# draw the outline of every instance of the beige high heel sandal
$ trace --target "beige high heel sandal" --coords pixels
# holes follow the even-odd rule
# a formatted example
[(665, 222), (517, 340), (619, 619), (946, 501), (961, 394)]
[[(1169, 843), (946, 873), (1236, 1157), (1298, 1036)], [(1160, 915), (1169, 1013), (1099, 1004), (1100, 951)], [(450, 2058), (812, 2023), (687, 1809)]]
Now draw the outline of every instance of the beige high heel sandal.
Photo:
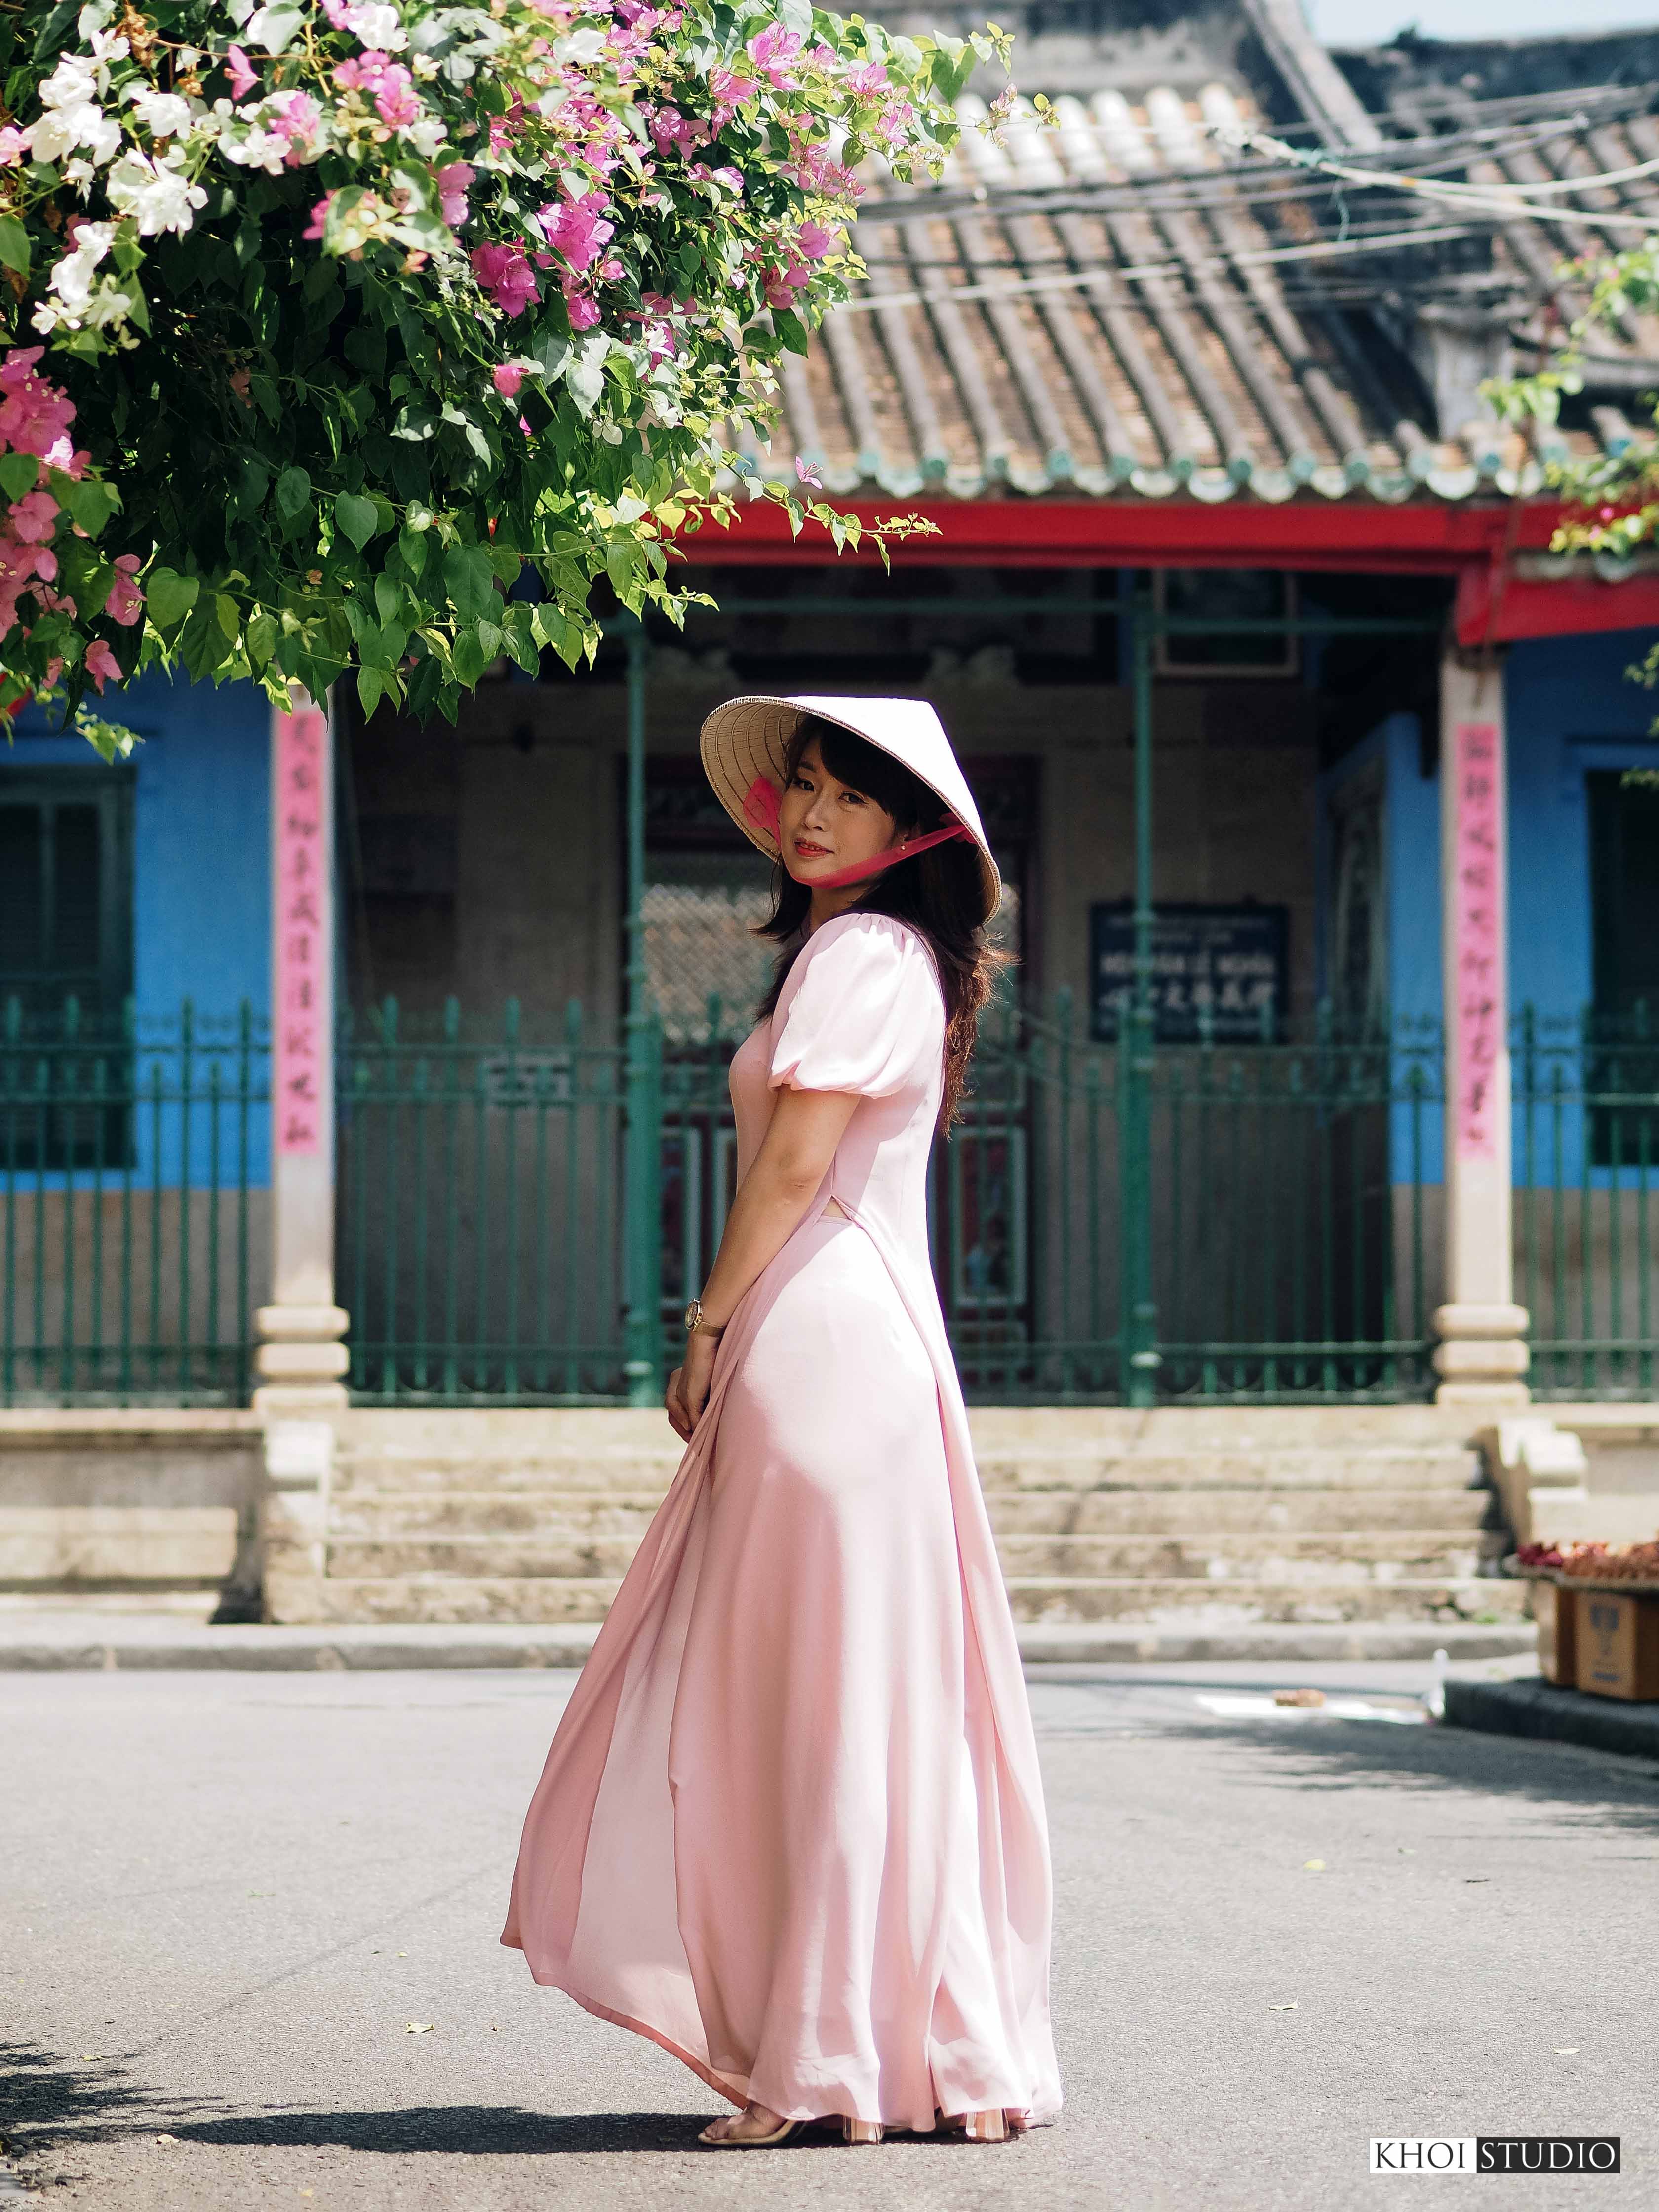
[(967, 2142), (1002, 2142), (1011, 2140), (1017, 2130), (1010, 2125), (1005, 2107), (955, 2114), (939, 2113), (937, 2124), (943, 2130), (960, 2130)]
[[(705, 2148), (753, 2148), (781, 2146), (810, 2126), (830, 2124), (835, 2116), (827, 2121), (818, 2122), (805, 2119), (783, 2120), (776, 2130), (766, 2135), (741, 2137), (725, 2136), (711, 2136), (705, 2131), (700, 2131), (696, 2141)], [(843, 2142), (848, 2144), (878, 2143), (884, 2140), (884, 2130), (883, 2123), (866, 2123), (845, 2115), (839, 2116)]]

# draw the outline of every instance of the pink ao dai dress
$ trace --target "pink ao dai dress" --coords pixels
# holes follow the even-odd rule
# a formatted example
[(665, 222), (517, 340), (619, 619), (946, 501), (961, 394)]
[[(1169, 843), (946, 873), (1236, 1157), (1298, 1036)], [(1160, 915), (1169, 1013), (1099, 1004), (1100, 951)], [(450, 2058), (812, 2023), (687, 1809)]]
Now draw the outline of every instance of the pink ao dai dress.
[(1019, 1656), (928, 1256), (925, 1180), (943, 1081), (944, 1000), (926, 940), (896, 919), (854, 909), (814, 929), (792, 967), (774, 1015), (750, 1032), (730, 1066), (740, 1178), (758, 1152), (780, 1085), (860, 1095), (823, 1185), (795, 1231), (737, 1305), (718, 1349), (708, 1403), (611, 1610), (553, 1741), (524, 1830), (503, 1942), (522, 1948), (535, 1979), (660, 2044), (738, 2107), (751, 2100), (793, 2118), (835, 2115), (926, 2130), (943, 2113), (1000, 2106), (1033, 2124), (1052, 2118), (1061, 2100), (1048, 2016), (1051, 1878), (1043, 1799)]

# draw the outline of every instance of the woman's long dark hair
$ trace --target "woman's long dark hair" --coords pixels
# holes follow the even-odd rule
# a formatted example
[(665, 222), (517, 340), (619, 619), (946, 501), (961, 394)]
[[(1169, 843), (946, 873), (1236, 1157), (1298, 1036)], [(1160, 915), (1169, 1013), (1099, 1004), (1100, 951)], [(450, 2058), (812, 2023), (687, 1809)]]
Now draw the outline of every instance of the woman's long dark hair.
[[(977, 852), (963, 841), (951, 841), (890, 866), (869, 880), (849, 909), (884, 913), (914, 927), (926, 939), (936, 963), (946, 1012), (944, 1091), (937, 1127), (946, 1132), (957, 1116), (981, 1011), (992, 992), (996, 975), (1011, 957), (988, 944), (979, 915), (983, 896)], [(860, 792), (892, 816), (902, 834), (922, 834), (944, 825), (947, 811), (935, 793), (891, 755), (854, 732), (812, 715), (803, 715), (787, 750), (786, 788), (807, 748), (816, 739), (824, 768), (836, 781)], [(779, 861), (774, 888), (774, 911), (756, 932), (784, 946), (758, 1018), (770, 1017), (801, 945), (812, 895)]]

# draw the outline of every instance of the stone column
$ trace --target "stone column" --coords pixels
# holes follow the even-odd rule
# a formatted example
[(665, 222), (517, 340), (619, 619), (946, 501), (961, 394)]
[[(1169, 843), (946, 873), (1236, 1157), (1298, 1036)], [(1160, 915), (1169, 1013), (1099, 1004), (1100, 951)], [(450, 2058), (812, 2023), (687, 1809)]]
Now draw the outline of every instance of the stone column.
[(271, 1304), (258, 1310), (259, 1383), (252, 1403), (265, 1419), (265, 1488), (261, 1516), (265, 1613), (273, 1620), (313, 1620), (319, 1616), (334, 1424), (346, 1408), (347, 1316), (334, 1300), (334, 977), (335, 950), (332, 726), (329, 713), (297, 693), (289, 711), (273, 710), (271, 726), (271, 1164), (274, 1267)]
[(1434, 1316), (1438, 1401), (1503, 1405), (1527, 1402), (1528, 1315), (1512, 1299), (1511, 1142), (1507, 972), (1506, 746), (1502, 660), (1446, 648), (1441, 680), (1442, 924), (1446, 1059), (1444, 1147), (1445, 1303)]

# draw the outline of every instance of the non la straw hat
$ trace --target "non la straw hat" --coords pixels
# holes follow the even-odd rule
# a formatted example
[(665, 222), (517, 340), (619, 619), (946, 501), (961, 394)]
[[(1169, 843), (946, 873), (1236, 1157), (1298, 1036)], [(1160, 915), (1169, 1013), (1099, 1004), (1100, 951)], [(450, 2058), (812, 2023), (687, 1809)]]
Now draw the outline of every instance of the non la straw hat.
[(1000, 900), (1001, 884), (974, 798), (939, 717), (930, 702), (918, 699), (756, 695), (731, 699), (715, 709), (702, 725), (700, 743), (704, 768), (717, 797), (751, 843), (774, 860), (781, 859), (779, 839), (748, 802), (751, 787), (758, 777), (781, 793), (785, 781), (788, 746), (803, 717), (811, 715), (845, 728), (892, 756), (933, 792), (975, 847), (983, 896), (982, 922), (994, 915)]

